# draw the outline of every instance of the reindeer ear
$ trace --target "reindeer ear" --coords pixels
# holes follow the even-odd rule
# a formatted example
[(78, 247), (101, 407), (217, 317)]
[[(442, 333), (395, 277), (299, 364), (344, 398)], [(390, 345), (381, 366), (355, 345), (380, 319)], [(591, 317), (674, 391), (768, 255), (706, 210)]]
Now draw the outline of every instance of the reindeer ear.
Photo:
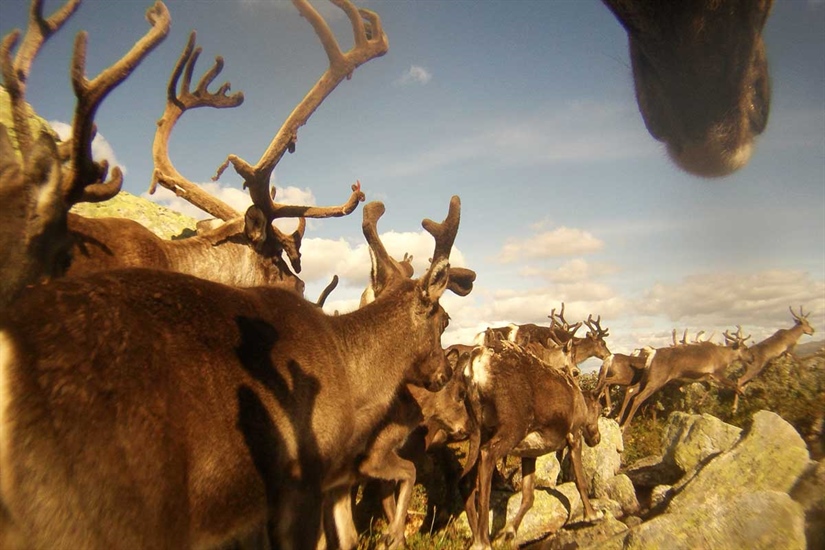
[(428, 305), (435, 304), (447, 288), (450, 280), (450, 268), (448, 260), (442, 259), (431, 265), (429, 270), (419, 281), (419, 286), (422, 300)]
[(245, 214), (245, 221), (244, 232), (247, 238), (252, 242), (254, 247), (258, 249), (263, 245), (267, 237), (266, 227), (268, 223), (264, 214), (258, 207), (253, 205), (248, 208)]
[(24, 167), (24, 175), (26, 180), (36, 185), (35, 194), (35, 207), (39, 220), (49, 220), (55, 218), (56, 210), (62, 214), (65, 209), (63, 191), (61, 187), (62, 177), (57, 149), (54, 139), (49, 133), (42, 131), (33, 145), (29, 158)]
[(457, 349), (450, 349), (446, 354), (446, 359), (454, 373), (459, 363), (460, 354)]

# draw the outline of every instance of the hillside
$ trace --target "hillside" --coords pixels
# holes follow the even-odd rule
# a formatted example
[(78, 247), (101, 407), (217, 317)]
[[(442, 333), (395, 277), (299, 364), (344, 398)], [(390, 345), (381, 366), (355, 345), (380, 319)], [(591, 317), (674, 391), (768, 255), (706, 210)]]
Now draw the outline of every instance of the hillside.
[(118, 195), (107, 201), (99, 203), (82, 203), (73, 207), (71, 211), (84, 216), (93, 218), (108, 217), (116, 217), (132, 219), (145, 226), (159, 236), (167, 239), (185, 237), (190, 235), (194, 232), (196, 220), (157, 204), (144, 198), (122, 191)]

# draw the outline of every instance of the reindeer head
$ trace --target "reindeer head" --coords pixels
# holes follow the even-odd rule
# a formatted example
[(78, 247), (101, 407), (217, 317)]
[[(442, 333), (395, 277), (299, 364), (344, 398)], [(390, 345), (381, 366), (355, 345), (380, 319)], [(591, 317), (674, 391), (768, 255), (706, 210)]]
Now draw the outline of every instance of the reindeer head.
[(695, 0), (684, 2), (658, 2), (654, 0), (603, 0), (627, 31), (638, 106), (650, 135), (667, 145), (669, 155), (683, 170), (705, 177), (726, 175), (742, 167), (750, 158), (754, 137), (762, 133), (767, 123), (770, 101), (769, 75), (762, 31), (772, 5), (772, 0)]
[[(418, 279), (411, 279), (405, 266), (390, 256), (378, 235), (377, 222), (386, 209), (381, 202), (371, 202), (364, 207), (362, 229), (369, 248), (372, 264), (370, 279), (371, 295), (376, 302), (389, 302), (393, 300), (405, 300), (411, 303), (409, 333), (398, 335), (398, 344), (407, 346), (415, 355), (412, 368), (407, 374), (407, 382), (435, 391), (443, 387), (452, 376), (452, 368), (441, 346), (441, 336), (449, 322), (449, 316), (439, 303), (440, 296), (448, 289), (461, 296), (468, 294), (472, 289), (475, 273), (467, 269), (450, 267), (449, 255), (457, 233), (460, 217), (460, 199), (453, 195), (447, 217), (441, 224), (425, 218), (422, 226), (435, 238), (435, 249), (429, 269)], [(411, 301), (401, 295), (413, 294)]]
[(463, 440), (469, 435), (472, 428), (467, 406), (467, 380), (463, 372), (471, 358), (469, 352), (461, 353), (456, 349), (449, 349), (447, 353), (447, 358), (451, 365), (453, 374), (446, 386), (437, 392), (430, 392), (413, 387), (409, 387), (411, 392), (421, 406), (423, 415), (431, 431), (436, 430), (443, 430), (451, 441)]
[(587, 320), (584, 322), (589, 330), (585, 337), (585, 338), (589, 340), (592, 346), (592, 355), (603, 360), (611, 354), (604, 339), (609, 335), (609, 330), (600, 328), (600, 315), (596, 320), (592, 320), (592, 315), (589, 315)]
[(69, 266), (71, 242), (67, 235), (66, 218), (67, 208), (64, 203), (61, 188), (62, 177), (56, 144), (52, 136), (45, 131), (40, 134), (21, 164), (5, 127), (0, 124), (0, 206), (4, 211), (0, 228), (0, 308), (11, 301), (16, 293), (26, 286), (44, 279), (62, 275)]
[(799, 309), (799, 314), (796, 314), (790, 306), (789, 307), (791, 314), (795, 321), (795, 324), (802, 327), (803, 333), (807, 335), (813, 335), (815, 331), (813, 327), (810, 324), (807, 318), (810, 313), (806, 314), (802, 314), (804, 313), (801, 305)]
[(736, 351), (739, 359), (747, 363), (754, 361), (754, 356), (751, 350), (745, 345), (745, 341), (751, 338), (751, 334), (743, 337), (741, 333), (742, 331), (741, 326), (737, 325), (737, 332), (730, 334), (728, 330), (723, 333), (726, 342), (726, 346)]

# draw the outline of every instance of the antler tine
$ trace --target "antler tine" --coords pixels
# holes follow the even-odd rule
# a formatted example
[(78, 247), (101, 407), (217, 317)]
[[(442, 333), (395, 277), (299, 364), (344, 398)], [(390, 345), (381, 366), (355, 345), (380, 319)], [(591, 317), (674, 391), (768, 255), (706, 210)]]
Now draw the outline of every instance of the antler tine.
[[(378, 15), (368, 10), (357, 9), (347, 0), (331, 0), (334, 4), (343, 10), (351, 21), (354, 37), (354, 45), (348, 52), (342, 52), (334, 35), (326, 22), (306, 0), (292, 0), (295, 6), (303, 17), (311, 24), (323, 46), (329, 61), (329, 66), (316, 83), (285, 121), (257, 164), (253, 166), (236, 155), (230, 154), (212, 179), (217, 180), (230, 163), (244, 181), (255, 203), (263, 210), (268, 219), (293, 215), (281, 210), (292, 208), (275, 204), (268, 195), (268, 187), (272, 172), (287, 150), (294, 150), (298, 129), (305, 124), (310, 116), (343, 79), (348, 78), (357, 67), (374, 58), (384, 55), (388, 49), (388, 40), (382, 29)], [(334, 215), (346, 215), (349, 211), (342, 214), (329, 214), (314, 216), (304, 213), (308, 217), (328, 217)], [(357, 206), (357, 200), (351, 207)]]
[(460, 199), (457, 195), (453, 195), (450, 201), (448, 215), (441, 224), (429, 219), (423, 219), (422, 224), (423, 228), (435, 238), (435, 247), (431, 265), (432, 267), (442, 260), (448, 260), (458, 230), (460, 219)]
[(674, 328), (672, 330), (672, 345), (675, 346), (678, 344), (677, 339), (677, 330), (678, 329)]
[(600, 314), (594, 322), (592, 319), (592, 314), (589, 314), (588, 318), (585, 324), (594, 334), (594, 336), (603, 338), (609, 335), (609, 329), (602, 329), (600, 325)]
[(69, 0), (48, 18), (43, 18), (43, 0), (32, 0), (26, 33), (14, 59), (11, 59), (11, 52), (17, 44), (21, 33), (18, 29), (5, 36), (0, 47), (0, 63), (5, 87), (10, 96), (12, 112), (19, 149), (25, 162), (33, 143), (33, 139), (28, 123), (29, 114), (25, 105), (25, 92), (31, 65), (42, 45), (49, 37), (62, 27), (66, 20), (77, 10), (80, 0)]
[[(196, 32), (192, 31), (171, 75), (167, 88), (167, 100), (165, 110), (157, 125), (152, 152), (155, 167), (153, 173), (149, 193), (154, 194), (158, 183), (212, 216), (225, 220), (229, 220), (237, 217), (241, 214), (222, 201), (203, 191), (201, 187), (182, 176), (173, 165), (169, 156), (168, 143), (172, 130), (182, 114), (188, 110), (206, 106), (218, 109), (233, 108), (242, 104), (244, 100), (243, 91), (227, 95), (232, 86), (228, 81), (223, 83), (215, 93), (208, 92), (208, 87), (221, 72), (224, 65), (223, 57), (217, 56), (211, 68), (204, 73), (193, 92), (190, 88), (194, 67), (202, 51), (201, 47), (195, 47), (196, 39)], [(183, 78), (178, 94), (178, 84), (182, 74)]]
[(96, 163), (92, 160), (91, 142), (94, 131), (94, 116), (102, 100), (118, 85), (133, 72), (137, 66), (168, 34), (170, 26), (170, 15), (165, 5), (159, 0), (147, 10), (146, 17), (151, 26), (150, 30), (117, 62), (90, 81), (85, 77), (85, 64), (87, 44), (87, 33), (79, 32), (75, 41), (71, 78), (77, 101), (74, 118), (70, 175), (65, 181), (64, 194), (70, 204), (81, 202), (97, 202), (108, 199), (119, 192), (122, 182), (122, 174), (119, 168), (113, 169), (110, 180), (106, 181), (108, 166), (106, 162)]
[(706, 332), (703, 330), (699, 330), (701, 331), (698, 331), (694, 339), (694, 343), (699, 343), (701, 342), (700, 337)]

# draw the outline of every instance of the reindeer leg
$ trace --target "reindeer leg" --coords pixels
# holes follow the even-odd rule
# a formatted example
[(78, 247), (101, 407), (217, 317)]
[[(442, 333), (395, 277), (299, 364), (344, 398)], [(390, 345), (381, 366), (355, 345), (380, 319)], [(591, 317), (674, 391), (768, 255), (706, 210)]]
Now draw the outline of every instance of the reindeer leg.
[[(623, 432), (630, 423), (639, 407), (659, 388), (654, 388), (651, 386), (645, 386), (639, 393), (632, 397), (632, 404), (626, 418), (621, 424), (621, 427)], [(630, 391), (631, 387), (627, 389)]]
[(591, 522), (600, 518), (593, 508), (588, 495), (588, 488), (587, 481), (585, 477), (581, 460), (582, 437), (580, 433), (575, 434), (569, 433), (567, 436), (567, 442), (570, 449), (570, 456), (574, 472), (575, 483), (581, 497), (584, 510), (584, 517), (585, 521)]
[(503, 531), (497, 540), (503, 540), (511, 543), (515, 541), (518, 529), (520, 524), (527, 512), (532, 506), (534, 501), (535, 472), (536, 458), (532, 457), (522, 457), (521, 463), (522, 475), (522, 500), (519, 509), (514, 517), (505, 527)]
[(479, 465), (477, 461), (473, 466), (459, 481), (459, 487), (465, 506), (465, 511), (471, 531), (473, 541), (478, 540), (479, 520), (477, 505), (478, 491), (478, 469)]
[(393, 549), (404, 546), (405, 542), (404, 535), (407, 511), (409, 506), (416, 477), (415, 465), (410, 461), (402, 458), (394, 451), (393, 451), (385, 454), (381, 453), (375, 456), (371, 456), (360, 466), (359, 471), (363, 474), (373, 478), (385, 481), (400, 482), (400, 490), (394, 509), (388, 510), (389, 504), (395, 500), (392, 489), (382, 500), (389, 523), (386, 535), (380, 544), (381, 547)]
[[(358, 533), (353, 521), (352, 506), (352, 499), (349, 486), (343, 486), (329, 492), (325, 506), (324, 523), (324, 531), (328, 548), (338, 548), (342, 550), (348, 550), (358, 547)], [(337, 546), (330, 540), (330, 536), (335, 536), (337, 540)]]
[(489, 522), (490, 501), (492, 477), (497, 458), (495, 457), (490, 445), (482, 448), (480, 452), (478, 471), (478, 526), (473, 544), (470, 549), (474, 550), (487, 549), (493, 548), (490, 541)]

